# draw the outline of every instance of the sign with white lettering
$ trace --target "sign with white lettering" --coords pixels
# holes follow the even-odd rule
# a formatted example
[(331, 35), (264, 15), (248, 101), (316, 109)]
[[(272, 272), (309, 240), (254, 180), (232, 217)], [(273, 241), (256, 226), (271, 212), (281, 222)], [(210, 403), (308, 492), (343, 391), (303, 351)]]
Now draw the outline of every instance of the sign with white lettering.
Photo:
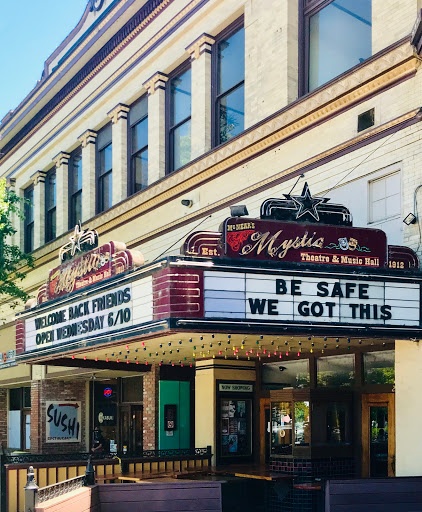
[(420, 326), (420, 285), (412, 282), (401, 282), (397, 280), (362, 280), (354, 278), (317, 277), (292, 275), (275, 275), (258, 273), (226, 272), (205, 271), (204, 277), (205, 317), (270, 320), (283, 322), (332, 323), (355, 324), (373, 326)]
[(219, 386), (219, 391), (222, 392), (253, 392), (253, 385), (251, 384), (240, 384), (234, 383), (224, 384), (220, 383)]
[(46, 404), (46, 443), (65, 442), (81, 442), (81, 402), (77, 401), (70, 402), (62, 401), (48, 401)]
[(78, 300), (56, 309), (51, 309), (25, 320), (25, 351), (37, 350), (67, 342), (71, 342), (87, 338), (91, 338), (102, 334), (116, 331), (152, 320), (152, 278), (148, 277), (135, 282)]

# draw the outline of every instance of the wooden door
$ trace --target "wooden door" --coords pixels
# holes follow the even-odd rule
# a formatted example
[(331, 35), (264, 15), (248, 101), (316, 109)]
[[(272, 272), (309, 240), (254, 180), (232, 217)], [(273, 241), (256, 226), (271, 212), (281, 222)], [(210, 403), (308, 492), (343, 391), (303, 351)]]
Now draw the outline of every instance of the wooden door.
[(260, 400), (260, 464), (263, 465), (269, 463), (270, 447), (270, 432), (268, 429), (271, 421), (270, 398), (264, 398)]
[(395, 476), (395, 397), (394, 393), (383, 393), (379, 394), (366, 394), (362, 395), (362, 478)]

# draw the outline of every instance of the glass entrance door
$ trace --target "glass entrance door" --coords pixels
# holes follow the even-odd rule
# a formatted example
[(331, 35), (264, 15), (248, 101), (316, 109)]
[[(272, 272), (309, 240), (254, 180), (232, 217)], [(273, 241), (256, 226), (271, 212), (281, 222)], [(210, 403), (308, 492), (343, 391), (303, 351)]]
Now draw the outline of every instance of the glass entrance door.
[(143, 443), (143, 419), (142, 406), (138, 405), (130, 405), (121, 407), (120, 412), (120, 449), (124, 452), (138, 454), (142, 451)]
[(370, 435), (369, 457), (370, 473), (370, 477), (388, 477), (388, 405), (374, 405), (369, 407)]
[(394, 476), (395, 472), (395, 450), (394, 397), (394, 393), (385, 393), (381, 394), (374, 394), (362, 395), (362, 477), (383, 477)]

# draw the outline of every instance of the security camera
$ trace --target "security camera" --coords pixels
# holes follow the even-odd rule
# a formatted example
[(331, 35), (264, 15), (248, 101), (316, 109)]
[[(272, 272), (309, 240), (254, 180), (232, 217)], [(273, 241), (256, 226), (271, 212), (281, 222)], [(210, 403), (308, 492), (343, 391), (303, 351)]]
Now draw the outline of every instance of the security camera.
[(188, 208), (192, 207), (193, 203), (194, 202), (190, 199), (182, 199), (181, 202), (182, 205), (188, 207)]
[(281, 371), (281, 372), (286, 370), (287, 368), (284, 366), (279, 366), (279, 371)]

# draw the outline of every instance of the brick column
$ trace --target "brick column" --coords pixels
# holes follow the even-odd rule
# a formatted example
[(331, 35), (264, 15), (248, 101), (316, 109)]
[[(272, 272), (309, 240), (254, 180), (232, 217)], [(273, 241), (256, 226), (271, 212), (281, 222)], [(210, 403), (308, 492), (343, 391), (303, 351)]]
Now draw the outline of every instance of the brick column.
[(7, 400), (7, 388), (0, 388), (0, 447), (7, 447), (7, 434), (8, 436), (7, 427), (7, 419), (8, 415)]
[(148, 185), (152, 184), (165, 176), (166, 166), (166, 123), (165, 106), (166, 102), (165, 95), (165, 89), (168, 76), (162, 73), (157, 73), (142, 85), (148, 92)]
[(158, 422), (159, 408), (159, 371), (160, 367), (157, 365), (152, 365), (150, 372), (145, 374), (143, 378), (143, 449), (158, 449), (158, 432), (159, 426)]
[(32, 176), (32, 178), (34, 185), (34, 250), (45, 244), (45, 184), (46, 172), (39, 171)]
[(56, 195), (57, 199), (56, 204), (56, 235), (59, 236), (67, 231), (68, 231), (69, 216), (68, 209), (68, 166), (70, 155), (64, 152), (60, 152), (54, 159), (56, 171)]
[(88, 130), (79, 137), (82, 147), (82, 222), (86, 221), (94, 216), (96, 212), (96, 144), (97, 132), (90, 130)]
[[(84, 381), (66, 381), (41, 379), (39, 380), (33, 380), (31, 384), (31, 453), (55, 453), (86, 452), (86, 412), (88, 405), (86, 401), (86, 385)], [(61, 400), (68, 402), (70, 401), (81, 402), (81, 442), (62, 442), (46, 443), (46, 405), (47, 401), (59, 401)]]
[(113, 183), (112, 202), (113, 206), (127, 197), (128, 162), (128, 123), (127, 119), (130, 108), (122, 104), (118, 104), (108, 115), (112, 121), (112, 142), (113, 146), (112, 155), (112, 177)]
[(190, 45), (186, 49), (189, 53), (191, 57), (192, 83), (192, 103), (191, 126), (191, 153), (192, 159), (200, 156), (211, 149), (211, 118), (212, 114), (211, 75), (211, 60), (212, 46), (216, 40), (208, 34), (203, 34)]

